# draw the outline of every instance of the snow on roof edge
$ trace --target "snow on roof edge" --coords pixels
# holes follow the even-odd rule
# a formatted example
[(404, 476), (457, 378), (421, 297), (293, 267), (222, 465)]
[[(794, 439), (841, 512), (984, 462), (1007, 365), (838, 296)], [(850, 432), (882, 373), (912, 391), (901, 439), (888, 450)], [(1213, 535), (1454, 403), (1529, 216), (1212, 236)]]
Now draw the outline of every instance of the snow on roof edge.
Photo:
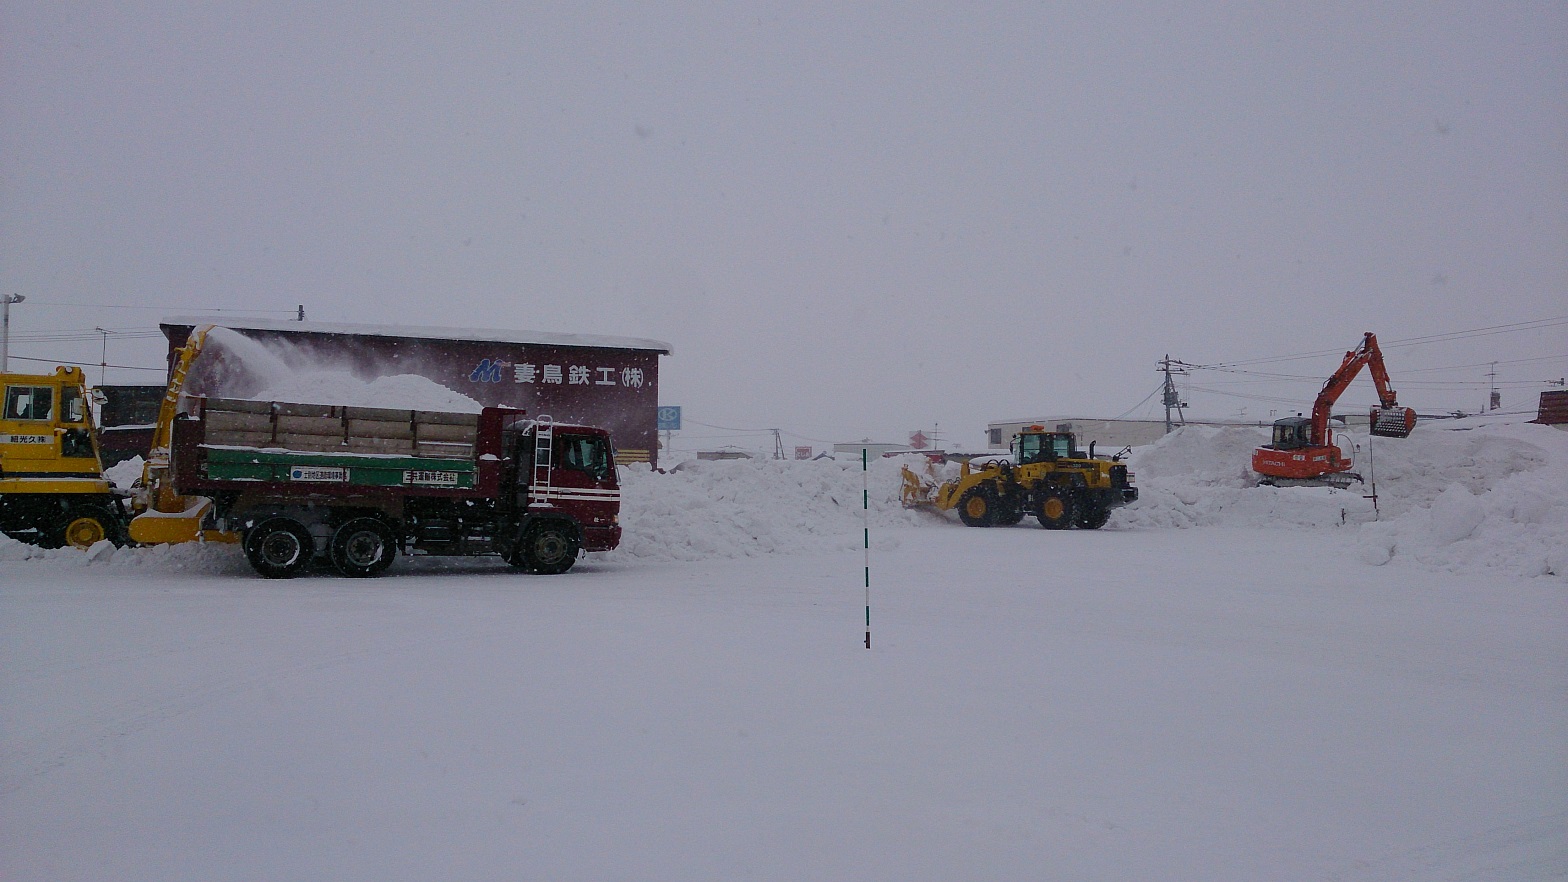
[(208, 324), (238, 330), (260, 330), (284, 332), (334, 334), (475, 342), (486, 342), (600, 348), (647, 350), (666, 355), (673, 354), (669, 343), (652, 339), (521, 330), (430, 327), (257, 319), (235, 320), (222, 317), (171, 316), (161, 319), (162, 326), (199, 326)]

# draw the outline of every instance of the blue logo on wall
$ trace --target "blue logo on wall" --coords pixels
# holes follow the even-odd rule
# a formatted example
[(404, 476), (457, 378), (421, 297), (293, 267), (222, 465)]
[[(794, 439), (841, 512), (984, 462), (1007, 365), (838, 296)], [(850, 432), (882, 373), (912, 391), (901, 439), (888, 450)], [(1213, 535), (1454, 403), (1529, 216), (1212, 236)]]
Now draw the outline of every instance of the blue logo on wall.
[(502, 381), (502, 368), (503, 364), (499, 358), (494, 360), (487, 358), (482, 360), (469, 376), (471, 382), (493, 383)]

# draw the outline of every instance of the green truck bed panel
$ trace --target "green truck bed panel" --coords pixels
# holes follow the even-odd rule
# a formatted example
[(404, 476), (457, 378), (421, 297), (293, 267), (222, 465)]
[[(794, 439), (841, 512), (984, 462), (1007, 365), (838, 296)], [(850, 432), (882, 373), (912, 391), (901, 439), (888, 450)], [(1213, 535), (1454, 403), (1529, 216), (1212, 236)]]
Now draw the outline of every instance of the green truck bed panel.
[(372, 487), (414, 487), (456, 489), (474, 489), (478, 472), (475, 462), (465, 459), (364, 454), (324, 453), (227, 447), (204, 447), (203, 475), (210, 480), (259, 481), (292, 483), (343, 484)]

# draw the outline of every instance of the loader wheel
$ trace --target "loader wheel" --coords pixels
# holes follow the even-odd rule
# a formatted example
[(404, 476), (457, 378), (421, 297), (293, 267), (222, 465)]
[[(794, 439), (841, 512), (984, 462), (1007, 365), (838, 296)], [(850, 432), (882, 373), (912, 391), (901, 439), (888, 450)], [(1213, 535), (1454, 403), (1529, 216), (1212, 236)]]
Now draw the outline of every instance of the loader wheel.
[(108, 509), (95, 505), (77, 505), (68, 510), (59, 520), (52, 531), (47, 548), (69, 546), (84, 550), (107, 538), (117, 545), (122, 544), (116, 519)]
[(369, 577), (379, 574), (391, 564), (396, 552), (396, 540), (390, 528), (380, 520), (370, 517), (359, 517), (347, 521), (336, 530), (331, 541), (330, 556), (335, 569), (346, 577)]
[(966, 491), (961, 498), (958, 507), (960, 519), (967, 527), (990, 527), (996, 522), (998, 505), (995, 495), (987, 486), (977, 486)]
[(1049, 529), (1066, 529), (1072, 525), (1076, 516), (1076, 507), (1074, 497), (1056, 488), (1044, 491), (1037, 504), (1035, 513), (1042, 527)]
[(997, 526), (1012, 526), (1021, 522), (1025, 515), (1025, 509), (1022, 499), (1016, 494), (1011, 494), (998, 500), (997, 511), (995, 522)]
[(248, 560), (257, 572), (267, 578), (291, 578), (301, 572), (309, 563), (314, 554), (314, 542), (308, 530), (298, 522), (285, 517), (275, 517), (251, 528), (244, 538), (244, 549)]
[(1077, 526), (1083, 529), (1098, 529), (1102, 527), (1108, 522), (1111, 512), (1110, 508), (1102, 505), (1093, 505), (1085, 504), (1078, 514)]
[(551, 575), (563, 573), (570, 569), (576, 560), (579, 544), (575, 532), (570, 526), (557, 522), (541, 522), (529, 527), (524, 534), (519, 548), (514, 553), (514, 558), (520, 557), (524, 568), (530, 572), (543, 575)]

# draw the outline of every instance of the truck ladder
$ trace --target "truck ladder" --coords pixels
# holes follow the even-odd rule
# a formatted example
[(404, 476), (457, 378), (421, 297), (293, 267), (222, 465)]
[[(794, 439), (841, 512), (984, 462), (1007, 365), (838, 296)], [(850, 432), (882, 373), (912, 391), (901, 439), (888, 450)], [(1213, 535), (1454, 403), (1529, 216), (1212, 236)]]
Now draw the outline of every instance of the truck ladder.
[(548, 497), (551, 484), (553, 457), (553, 418), (548, 415), (541, 415), (534, 421), (535, 435), (535, 447), (530, 489), (530, 508), (551, 507)]

